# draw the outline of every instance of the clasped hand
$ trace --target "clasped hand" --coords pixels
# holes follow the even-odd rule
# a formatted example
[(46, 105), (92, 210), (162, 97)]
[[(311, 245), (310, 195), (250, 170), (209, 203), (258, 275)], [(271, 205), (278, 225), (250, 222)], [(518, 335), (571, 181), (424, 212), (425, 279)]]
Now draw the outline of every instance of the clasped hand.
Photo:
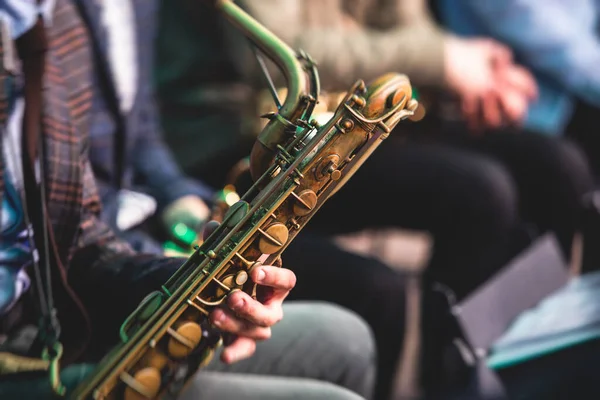
[(533, 76), (528, 70), (516, 64), (513, 59), (511, 50), (504, 45), (491, 39), (471, 38), (460, 38), (449, 36), (445, 43), (445, 64), (446, 82), (450, 88), (460, 97), (463, 115), (471, 128), (476, 131), (492, 128), (519, 125), (525, 119), (529, 104), (537, 98), (537, 85)]
[[(227, 297), (226, 305), (216, 309), (210, 315), (211, 322), (218, 328), (224, 332), (236, 335), (235, 339), (230, 343), (226, 345), (221, 355), (221, 360), (228, 364), (236, 362), (249, 357), (256, 351), (256, 341), (265, 340), (271, 338), (271, 327), (283, 318), (282, 304), (291, 289), (295, 286), (296, 280), (294, 273), (290, 270), (274, 266), (261, 265), (250, 270), (250, 277), (255, 284), (259, 285), (260, 301), (254, 299), (246, 293), (241, 291), (235, 291)], [(205, 238), (219, 225), (211, 221), (205, 228), (203, 235)]]

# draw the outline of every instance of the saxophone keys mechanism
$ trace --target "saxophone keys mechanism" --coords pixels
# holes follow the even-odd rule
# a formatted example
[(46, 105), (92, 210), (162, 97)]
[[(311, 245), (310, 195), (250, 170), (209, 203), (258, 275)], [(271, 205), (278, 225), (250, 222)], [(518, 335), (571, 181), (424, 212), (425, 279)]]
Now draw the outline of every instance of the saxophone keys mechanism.
[(168, 352), (171, 357), (178, 359), (184, 358), (192, 352), (199, 344), (202, 338), (202, 328), (195, 322), (188, 321), (180, 325), (176, 330), (170, 328), (166, 331), (171, 337), (168, 343)]
[(342, 174), (338, 167), (340, 161), (340, 157), (336, 154), (332, 154), (322, 159), (317, 166), (315, 170), (315, 176), (317, 180), (322, 180), (328, 176), (334, 181), (340, 180)]
[(354, 127), (354, 122), (350, 119), (346, 119), (339, 125), (344, 129), (344, 133), (345, 132), (351, 131)]
[(216, 297), (220, 298), (232, 290), (236, 288), (241, 288), (245, 284), (248, 279), (248, 273), (245, 271), (240, 271), (236, 274), (229, 275), (223, 278), (220, 282), (215, 292)]
[(258, 245), (260, 251), (264, 254), (272, 254), (276, 252), (283, 247), (286, 243), (288, 239), (289, 235), (289, 231), (287, 227), (282, 223), (274, 223), (266, 228), (265, 230), (259, 228), (258, 230), (261, 235)]
[(330, 175), (331, 180), (336, 181), (340, 179), (341, 177), (341, 172), (334, 163), (328, 167), (327, 171)]
[(310, 213), (315, 207), (317, 203), (317, 195), (313, 190), (307, 189), (297, 194), (293, 191), (292, 194), (295, 200), (293, 206), (293, 211), (295, 215), (300, 216), (304, 216)]
[(124, 394), (124, 400), (147, 400), (156, 398), (160, 390), (161, 382), (161, 378), (160, 371), (152, 367), (148, 367), (139, 370), (132, 376), (125, 372), (121, 373), (120, 379), (127, 385)]
[(237, 286), (242, 286), (247, 282), (248, 278), (248, 273), (245, 271), (241, 271), (237, 273), (235, 277), (235, 282)]

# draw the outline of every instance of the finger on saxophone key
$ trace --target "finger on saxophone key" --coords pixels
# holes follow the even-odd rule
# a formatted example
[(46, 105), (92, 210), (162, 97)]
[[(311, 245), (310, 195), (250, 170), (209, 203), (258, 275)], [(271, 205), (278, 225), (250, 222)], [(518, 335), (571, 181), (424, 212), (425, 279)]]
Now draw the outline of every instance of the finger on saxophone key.
[(290, 291), (295, 287), (296, 281), (296, 277), (292, 270), (276, 266), (270, 266), (262, 265), (250, 271), (250, 276), (255, 283), (281, 290)]
[[(271, 329), (267, 327), (258, 326), (238, 316), (230, 310), (224, 309), (216, 309), (211, 316), (211, 321), (216, 327), (225, 332), (228, 339), (235, 338), (235, 336), (241, 336), (248, 337), (254, 340), (268, 340), (271, 336)], [(225, 346), (229, 345), (234, 340), (224, 341)]]
[(282, 319), (283, 315), (283, 310), (281, 305), (283, 301), (281, 295), (277, 298), (272, 298), (268, 304), (264, 304), (252, 298), (246, 293), (240, 291), (235, 293), (234, 293), (228, 297), (228, 307), (234, 312), (237, 317), (244, 319), (255, 325), (263, 327), (271, 327)]

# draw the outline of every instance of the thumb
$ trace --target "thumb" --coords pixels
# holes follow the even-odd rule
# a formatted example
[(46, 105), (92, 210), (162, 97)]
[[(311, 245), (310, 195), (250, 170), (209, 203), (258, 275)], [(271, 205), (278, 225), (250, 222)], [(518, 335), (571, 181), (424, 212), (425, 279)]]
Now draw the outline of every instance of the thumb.
[(507, 87), (522, 91), (529, 100), (535, 100), (538, 95), (538, 88), (536, 80), (528, 70), (520, 66), (514, 65), (508, 68), (503, 68), (498, 71), (498, 77), (500, 82)]

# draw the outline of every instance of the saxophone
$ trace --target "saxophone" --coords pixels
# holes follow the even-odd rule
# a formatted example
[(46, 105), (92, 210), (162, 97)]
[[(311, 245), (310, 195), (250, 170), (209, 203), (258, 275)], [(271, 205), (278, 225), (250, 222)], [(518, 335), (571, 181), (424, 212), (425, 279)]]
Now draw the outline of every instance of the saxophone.
[(385, 75), (367, 86), (360, 80), (348, 92), (330, 120), (322, 126), (310, 118), (319, 94), (319, 82), (316, 64), (305, 53), (292, 50), (230, 0), (218, 0), (211, 3), (282, 70), (288, 86), (286, 99), (277, 112), (268, 115), (269, 122), (257, 139), (250, 156), (250, 169), (255, 183), (245, 195), (228, 209), (220, 225), (160, 289), (148, 295), (122, 325), (120, 331), (121, 343), (111, 351), (76, 389), (71, 398), (78, 400), (175, 398), (192, 376), (210, 361), (214, 352), (223, 342), (223, 334), (211, 325), (207, 317), (212, 310), (222, 304), (230, 293), (243, 290), (255, 297), (257, 287), (249, 278), (250, 270), (262, 263), (269, 265), (277, 264), (280, 255), (325, 201), (345, 183), (401, 120), (413, 117), (419, 104), (412, 98), (412, 89), (407, 76), (396, 74)]

